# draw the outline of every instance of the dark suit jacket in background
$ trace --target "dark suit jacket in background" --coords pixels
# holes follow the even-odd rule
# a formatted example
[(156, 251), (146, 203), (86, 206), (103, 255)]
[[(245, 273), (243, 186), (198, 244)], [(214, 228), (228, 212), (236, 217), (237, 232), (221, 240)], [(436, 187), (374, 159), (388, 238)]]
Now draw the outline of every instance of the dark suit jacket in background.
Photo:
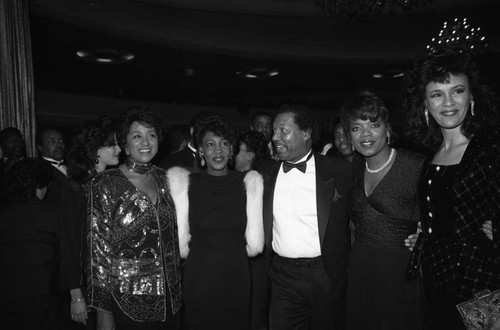
[[(348, 197), (351, 187), (352, 177), (350, 164), (336, 159), (323, 156), (314, 153), (316, 168), (316, 191), (319, 238), (325, 270), (332, 282), (332, 291), (334, 311), (334, 322), (340, 326), (344, 325), (345, 313), (346, 271), (350, 246), (349, 224), (348, 217)], [(265, 171), (264, 212), (264, 226), (266, 242), (266, 253), (269, 258), (272, 254), (273, 206), (274, 192), (277, 176), (281, 163), (277, 162)]]
[(166, 157), (160, 161), (159, 166), (167, 170), (172, 167), (177, 166), (183, 167), (191, 172), (199, 172), (199, 168), (196, 160), (193, 156), (192, 150), (187, 146), (181, 150), (170, 155)]
[(61, 199), (63, 188), (67, 179), (65, 175), (54, 167), (51, 163), (42, 158), (39, 158), (48, 164), (51, 168), (52, 172), (51, 186), (46, 195), (44, 201), (60, 206), (61, 204)]

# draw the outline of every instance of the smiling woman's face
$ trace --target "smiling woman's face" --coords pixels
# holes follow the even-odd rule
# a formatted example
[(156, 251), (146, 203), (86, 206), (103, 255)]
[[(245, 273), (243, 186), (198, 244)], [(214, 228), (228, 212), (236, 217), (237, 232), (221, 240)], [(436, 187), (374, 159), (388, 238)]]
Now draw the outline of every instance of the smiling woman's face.
[(438, 125), (443, 129), (453, 129), (459, 127), (463, 124), (471, 103), (473, 99), (470, 90), (468, 78), (464, 74), (456, 75), (449, 74), (449, 81), (443, 83), (433, 82), (427, 84), (425, 94), (425, 103), (426, 107)]
[(134, 163), (139, 164), (146, 164), (150, 162), (154, 157), (157, 153), (158, 149), (158, 138), (156, 130), (154, 128), (145, 126), (138, 122), (133, 122), (130, 127), (129, 131), (126, 138), (126, 149), (130, 158)]
[(228, 163), (232, 150), (230, 142), (226, 138), (215, 135), (212, 131), (208, 131), (204, 136), (202, 140), (202, 144), (200, 145), (199, 150), (200, 156), (204, 158), (207, 166), (207, 173), (211, 175), (218, 176), (227, 175), (227, 167)]

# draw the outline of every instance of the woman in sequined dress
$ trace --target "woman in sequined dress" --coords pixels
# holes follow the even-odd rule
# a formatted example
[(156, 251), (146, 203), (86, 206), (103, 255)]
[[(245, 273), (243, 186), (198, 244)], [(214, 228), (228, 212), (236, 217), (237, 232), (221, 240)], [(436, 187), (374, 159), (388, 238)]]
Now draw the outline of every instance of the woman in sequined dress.
[(473, 298), (474, 294), (484, 289), (496, 290), (500, 288), (500, 250), (499, 246), (500, 194), (500, 134), (498, 130), (498, 109), (492, 93), (480, 82), (478, 68), (474, 60), (459, 52), (430, 55), (418, 61), (408, 76), (405, 105), (409, 113), (409, 122), (413, 140), (422, 142), (429, 155), (419, 186), (419, 198), (423, 212), (422, 231), (414, 251), (413, 268), (422, 274), (429, 314), (428, 326), (432, 329), (465, 329), (455, 305)]
[[(73, 134), (66, 159), (66, 163), (68, 170), (68, 180), (64, 183), (61, 203), (62, 209), (62, 220), (60, 226), (60, 286), (62, 290), (68, 290), (71, 298), (68, 309), (73, 320), (82, 324), (87, 324), (87, 306), (83, 287), (87, 286), (83, 270), (85, 264), (86, 252), (85, 236), (86, 230), (87, 200), (86, 185), (94, 175), (103, 171), (109, 166), (115, 166), (119, 164), (119, 155), (121, 150), (117, 143), (116, 136), (116, 124), (113, 118), (104, 117), (86, 123), (79, 127)], [(100, 312), (97, 318), (98, 325), (103, 321)]]
[(420, 214), (417, 198), (417, 183), (424, 160), (422, 156), (405, 150), (396, 150), (389, 145), (390, 133), (388, 122), (388, 110), (380, 98), (371, 92), (366, 91), (355, 93), (342, 104), (342, 121), (345, 131), (349, 132), (351, 144), (357, 152), (353, 162), (354, 182), (349, 199), (350, 215), (355, 227), (355, 236), (348, 263), (346, 330), (371, 329), (388, 330), (411, 329), (422, 329), (422, 321), (417, 296), (418, 282), (405, 280), (405, 274), (411, 252), (405, 245), (405, 238), (416, 232)]
[(180, 168), (170, 169), (168, 173), (179, 180), (172, 183), (172, 195), (178, 207), (179, 213), (185, 215), (178, 217), (180, 250), (183, 258), (187, 258), (184, 264), (183, 285), (186, 329), (194, 330), (207, 329), (233, 329), (244, 330), (250, 327), (250, 301), (251, 283), (248, 257), (255, 256), (262, 251), (264, 242), (262, 211), (263, 181), (261, 175), (254, 171), (242, 172), (228, 170), (228, 163), (232, 154), (231, 131), (226, 120), (217, 115), (204, 120), (196, 130), (196, 140), (201, 164), (206, 170), (192, 175)]
[(111, 169), (98, 174), (90, 181), (89, 188), (88, 217), (88, 243), (90, 255), (87, 273), (88, 281), (88, 306), (112, 314), (117, 329), (179, 329), (178, 314), (182, 301), (181, 278), (181, 269), (176, 220), (176, 211), (169, 189), (169, 181), (165, 171), (151, 164), (152, 159), (157, 153), (161, 136), (161, 119), (156, 111), (144, 106), (135, 106), (122, 114), (119, 141), (126, 155), (126, 162), (115, 169)]

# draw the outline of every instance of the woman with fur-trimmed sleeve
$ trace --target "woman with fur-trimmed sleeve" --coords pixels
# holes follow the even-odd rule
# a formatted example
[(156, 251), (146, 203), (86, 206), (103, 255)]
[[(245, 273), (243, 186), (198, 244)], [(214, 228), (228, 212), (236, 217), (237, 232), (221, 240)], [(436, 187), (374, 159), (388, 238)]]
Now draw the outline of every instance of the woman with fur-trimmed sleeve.
[(262, 251), (264, 243), (262, 212), (263, 181), (261, 175), (254, 171), (245, 172), (231, 171), (226, 167), (232, 155), (231, 138), (229, 126), (223, 118), (215, 116), (206, 119), (197, 130), (196, 136), (201, 163), (206, 170), (192, 175), (180, 168), (169, 169), (168, 176), (178, 218), (179, 238), (181, 257), (186, 259), (184, 266), (183, 283), (185, 315), (184, 322), (188, 329), (249, 329), (250, 293), (250, 274), (248, 257), (257, 255)]

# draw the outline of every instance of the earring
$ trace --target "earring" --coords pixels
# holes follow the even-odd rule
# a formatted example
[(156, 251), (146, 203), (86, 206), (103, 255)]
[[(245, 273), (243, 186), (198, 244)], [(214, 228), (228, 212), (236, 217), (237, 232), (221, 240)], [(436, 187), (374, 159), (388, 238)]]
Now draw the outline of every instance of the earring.
[(391, 142), (390, 141), (390, 135), (388, 135), (387, 138), (387, 143), (389, 146)]
[(472, 116), (476, 115), (474, 113), (474, 101), (471, 101), (470, 104), (471, 114)]
[(429, 114), (427, 109), (425, 109), (424, 114), (427, 125), (428, 127), (429, 125)]
[(355, 151), (355, 148), (353, 144), (351, 144), (351, 147), (352, 151)]
[(128, 157), (129, 153), (129, 150), (127, 149), (125, 149), (125, 153)]
[(203, 157), (201, 157), (200, 163), (203, 168), (205, 165), (205, 161)]

